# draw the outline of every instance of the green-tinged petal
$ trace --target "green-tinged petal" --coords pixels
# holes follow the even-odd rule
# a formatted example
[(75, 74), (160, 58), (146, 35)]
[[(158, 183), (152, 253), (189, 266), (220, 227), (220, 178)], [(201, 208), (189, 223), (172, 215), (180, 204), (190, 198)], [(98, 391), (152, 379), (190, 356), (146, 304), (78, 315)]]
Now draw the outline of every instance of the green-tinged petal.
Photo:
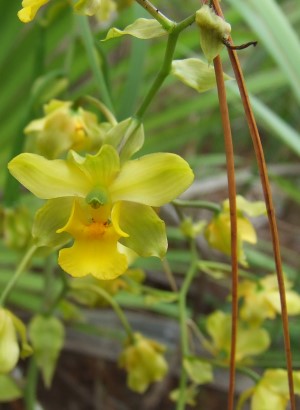
[(222, 18), (217, 15), (211, 7), (205, 4), (196, 12), (196, 23), (200, 29), (200, 44), (203, 51), (209, 63), (218, 55), (224, 46), (222, 39), (228, 39), (231, 30), (231, 26)]
[(107, 133), (105, 137), (105, 143), (114, 147), (117, 148), (121, 142), (125, 134), (129, 127), (132, 120), (131, 118), (127, 118), (113, 126)]
[(131, 156), (141, 149), (144, 143), (144, 129), (143, 124), (137, 124), (135, 120), (131, 120), (131, 122), (124, 136), (120, 150), (120, 159), (122, 163), (126, 161), (131, 158)]
[[(215, 354), (227, 359), (229, 358), (231, 346), (231, 315), (220, 311), (216, 311), (208, 316), (206, 324), (206, 329), (212, 340), (212, 348)], [(236, 362), (240, 361), (248, 356), (258, 355), (267, 349), (270, 343), (270, 337), (266, 330), (261, 328), (255, 328), (240, 323), (238, 324), (236, 354)]]
[(77, 13), (85, 14), (89, 16), (93, 16), (98, 10), (101, 5), (102, 0), (80, 0), (75, 3), (74, 8)]
[(43, 376), (44, 382), (47, 387), (50, 387), (59, 354), (63, 346), (65, 333), (64, 327), (60, 320), (53, 316), (47, 317), (38, 315), (33, 318), (30, 323), (29, 328), (30, 339), (31, 339), (33, 345), (35, 358)]
[(126, 256), (118, 251), (117, 243), (120, 236), (116, 231), (113, 226), (108, 220), (109, 210), (108, 205), (97, 209), (81, 204), (76, 200), (69, 220), (65, 226), (58, 231), (61, 232), (68, 232), (74, 237), (75, 241), (72, 247), (60, 250), (58, 262), (64, 271), (75, 277), (82, 277), (91, 274), (99, 279), (106, 280), (113, 279), (122, 274), (126, 271), (128, 264)]
[(74, 199), (69, 197), (65, 198), (58, 198), (49, 200), (43, 207), (38, 210), (35, 216), (34, 222), (32, 230), (32, 234), (38, 246), (58, 247), (63, 245), (72, 239), (68, 233), (57, 233), (57, 230), (66, 224), (70, 215)]
[(144, 140), (144, 129), (143, 124), (138, 123), (135, 119), (131, 118), (127, 118), (127, 119), (119, 123), (110, 129), (107, 133), (105, 137), (105, 143), (119, 148), (121, 163), (127, 160), (143, 146)]
[(8, 402), (16, 400), (22, 397), (23, 393), (21, 389), (18, 385), (13, 378), (8, 375), (0, 374), (0, 402)]
[(267, 350), (270, 344), (270, 337), (268, 333), (265, 329), (261, 328), (244, 328), (240, 325), (238, 328), (237, 346), (236, 350), (237, 352), (236, 356), (236, 360), (239, 361), (249, 356), (257, 355)]
[[(204, 92), (211, 89), (216, 87), (216, 83), (215, 74), (214, 68), (201, 60), (197, 58), (187, 58), (189, 59), (177, 60), (172, 61), (172, 74), (189, 87), (193, 88), (199, 92)], [(232, 78), (224, 73), (224, 80), (228, 80)]]
[(120, 30), (116, 28), (111, 28), (108, 32), (106, 37), (103, 41), (110, 40), (108, 39), (119, 37), (127, 34), (135, 37), (141, 39), (149, 39), (163, 36), (167, 34), (167, 30), (163, 29), (161, 25), (157, 20), (152, 19), (138, 18), (135, 22), (128, 26), (124, 30)]
[(0, 311), (0, 373), (7, 373), (11, 371), (15, 366), (18, 361), (19, 357), (20, 350), (18, 345), (16, 332), (11, 315), (6, 309), (1, 308)]
[(257, 237), (256, 232), (253, 226), (250, 221), (243, 217), (239, 217), (237, 218), (238, 228), (238, 234), (241, 240), (244, 241), (254, 244), (257, 242)]
[(32, 349), (28, 342), (27, 337), (27, 332), (25, 324), (16, 316), (10, 312), (9, 313), (9, 314), (11, 318), (14, 325), (15, 330), (17, 333), (19, 337), (21, 346), (21, 350), (20, 354), (21, 358), (25, 358), (31, 355), (32, 353)]
[(281, 410), (286, 410), (288, 399), (286, 395), (284, 396), (277, 394), (263, 385), (259, 385), (255, 390), (251, 402), (251, 410), (268, 410), (272, 409)]
[(110, 191), (113, 202), (122, 200), (146, 204), (152, 206), (162, 206), (175, 198), (187, 189), (191, 184), (194, 178), (193, 173), (186, 161), (177, 155), (165, 153), (158, 153), (144, 156), (138, 159), (125, 162), (121, 169), (120, 173), (110, 187)]
[[(239, 212), (243, 212), (247, 214), (247, 215), (251, 217), (255, 217), (266, 214), (266, 206), (264, 202), (263, 201), (259, 201), (251, 202), (247, 200), (243, 197), (239, 195), (236, 198), (236, 203), (237, 209)], [(223, 202), (223, 209), (229, 211), (229, 201), (228, 199)]]
[(74, 163), (78, 169), (80, 169), (89, 181), (90, 186), (95, 187), (108, 187), (119, 171), (120, 166), (119, 161), (119, 157), (117, 152), (112, 146), (108, 145), (103, 145), (99, 151), (96, 155), (88, 155), (84, 158), (77, 154), (73, 151), (71, 151), (69, 158), (70, 163)]
[(84, 197), (88, 193), (91, 188), (90, 182), (77, 166), (70, 161), (60, 160), (49, 160), (39, 155), (28, 153), (23, 153), (12, 159), (8, 165), (9, 170), (14, 177), (37, 197), (44, 199), (48, 199), (61, 197), (74, 196)]
[[(287, 310), (289, 315), (299, 315), (300, 313), (300, 297), (298, 293), (297, 292), (288, 290), (287, 292), (286, 290), (286, 298)], [(278, 289), (270, 292), (266, 293), (265, 298), (275, 311), (280, 314), (281, 312), (281, 306), (280, 297)]]
[[(285, 410), (287, 406), (289, 396), (289, 392), (287, 371), (283, 369), (270, 369), (265, 371), (259, 383), (255, 388), (251, 404), (251, 410), (267, 410), (272, 409), (281, 410)], [(300, 394), (300, 371), (294, 371), (293, 374), (295, 394)]]
[(213, 345), (217, 352), (218, 351), (224, 350), (227, 352), (230, 347), (230, 316), (221, 311), (216, 311), (208, 316), (206, 323), (206, 329), (213, 342)]
[(121, 230), (129, 235), (128, 237), (124, 237), (119, 241), (127, 247), (134, 250), (139, 255), (143, 257), (156, 256), (160, 258), (164, 257), (167, 250), (167, 241), (165, 228), (165, 224), (151, 207), (140, 204), (125, 202), (119, 202), (114, 207), (112, 213), (112, 221), (114, 226), (117, 223)]
[(161, 380), (167, 372), (168, 368), (166, 361), (163, 355), (164, 347), (155, 341), (145, 338), (141, 335), (135, 332), (134, 337), (134, 343), (128, 345), (122, 353), (119, 359), (119, 365), (128, 372), (127, 379), (127, 383), (129, 388), (139, 393), (143, 393), (146, 390), (150, 383)]
[(204, 361), (198, 358), (185, 358), (183, 362), (184, 368), (188, 374), (189, 377), (194, 383), (199, 384), (203, 384), (208, 383), (213, 381), (213, 369), (211, 364)]

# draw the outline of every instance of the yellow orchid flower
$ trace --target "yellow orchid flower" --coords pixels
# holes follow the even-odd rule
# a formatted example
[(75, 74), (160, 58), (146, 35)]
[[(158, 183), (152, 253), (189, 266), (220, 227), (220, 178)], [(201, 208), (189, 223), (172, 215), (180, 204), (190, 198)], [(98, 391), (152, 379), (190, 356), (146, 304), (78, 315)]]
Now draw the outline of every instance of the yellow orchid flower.
[[(239, 285), (239, 297), (241, 297), (243, 301), (240, 311), (240, 315), (243, 320), (255, 325), (259, 324), (266, 319), (274, 319), (276, 315), (281, 313), (280, 295), (279, 294), (277, 278), (276, 274), (268, 275), (258, 281), (243, 280)], [(299, 294), (291, 289), (292, 285), (289, 281), (285, 280), (286, 296), (287, 309), (289, 315), (300, 315), (300, 298)]]
[[(246, 257), (243, 248), (243, 242), (246, 242), (254, 244), (257, 242), (257, 238), (255, 230), (250, 221), (243, 215), (246, 214), (251, 217), (255, 217), (266, 213), (266, 209), (263, 202), (259, 201), (252, 203), (248, 201), (241, 196), (236, 196), (237, 214), (238, 242), (238, 260), (242, 265), (247, 266)], [(221, 212), (217, 214), (207, 226), (205, 230), (205, 236), (210, 246), (218, 250), (227, 255), (231, 255), (231, 236), (230, 227), (231, 229), (229, 206), (229, 201), (225, 200), (223, 203)]]
[[(265, 371), (261, 379), (258, 384), (254, 387), (251, 402), (251, 410), (268, 410), (272, 409), (281, 410), (286, 410), (289, 399), (289, 393), (287, 371), (283, 369), (270, 369)], [(300, 393), (300, 371), (294, 371), (293, 374), (295, 393), (299, 395)]]
[[(193, 182), (193, 174), (187, 163), (180, 157), (174, 154), (162, 153), (151, 154), (121, 163), (118, 152), (110, 145), (103, 145), (97, 154), (83, 157), (72, 151), (66, 160), (48, 160), (36, 154), (24, 153), (14, 158), (9, 164), (9, 169), (13, 176), (38, 197), (50, 200), (44, 207), (44, 211), (39, 213), (40, 222), (55, 226), (47, 215), (55, 215), (53, 211), (54, 207), (59, 219), (65, 221), (56, 232), (66, 232), (74, 238), (74, 245), (70, 248), (62, 249), (59, 254), (59, 265), (67, 272), (76, 277), (80, 277), (91, 274), (100, 279), (113, 279), (125, 272), (128, 265), (127, 257), (119, 247), (120, 243), (143, 257), (154, 256), (162, 258), (165, 254), (167, 247), (165, 228), (164, 224), (152, 207), (160, 207), (182, 193)], [(60, 210), (60, 200), (62, 205)]]
[[(232, 319), (230, 314), (225, 313), (221, 311), (216, 311), (208, 316), (206, 324), (207, 333), (208, 333), (212, 341), (205, 341), (205, 347), (213, 354), (223, 360), (227, 363), (229, 361), (231, 345), (231, 323)], [(238, 326), (237, 335), (236, 356), (235, 358), (236, 362), (240, 362), (250, 356), (258, 355), (267, 349), (270, 343), (270, 337), (266, 330), (262, 328), (253, 328), (242, 322), (238, 322)]]
[(134, 341), (128, 341), (125, 348), (120, 357), (119, 362), (120, 367), (124, 368), (128, 372), (127, 379), (127, 383), (129, 388), (139, 393), (143, 393), (148, 387), (150, 383), (161, 380), (167, 372), (168, 368), (167, 363), (163, 355), (165, 348), (160, 344), (153, 340), (147, 339), (138, 333), (134, 333)]
[(23, 0), (22, 3), (22, 9), (18, 12), (18, 16), (20, 20), (24, 23), (28, 23), (34, 19), (36, 14), (41, 7), (49, 2), (51, 0)]
[(62, 101), (54, 99), (44, 106), (44, 117), (31, 121), (26, 127), (24, 131), (28, 137), (27, 140), (26, 151), (30, 152), (34, 152), (44, 156), (49, 159), (53, 159), (58, 157), (71, 149), (78, 151), (98, 151), (103, 141), (104, 135), (112, 126), (108, 123), (99, 124), (95, 114), (85, 110), (80, 107), (76, 110), (72, 109), (72, 102), (68, 101)]

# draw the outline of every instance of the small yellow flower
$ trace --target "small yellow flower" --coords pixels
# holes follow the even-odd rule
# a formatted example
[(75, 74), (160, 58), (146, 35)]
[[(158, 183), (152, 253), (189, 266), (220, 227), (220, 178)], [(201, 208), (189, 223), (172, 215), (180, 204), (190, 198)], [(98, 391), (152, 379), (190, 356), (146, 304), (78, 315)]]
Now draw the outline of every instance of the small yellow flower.
[(52, 100), (44, 106), (44, 117), (31, 121), (26, 127), (24, 131), (28, 137), (27, 140), (26, 151), (37, 153), (51, 159), (57, 158), (71, 149), (78, 151), (97, 151), (100, 147), (103, 141), (104, 135), (112, 126), (108, 123), (99, 124), (96, 116), (94, 113), (84, 110), (80, 106), (77, 110), (72, 109), (72, 102), (56, 100)]
[[(265, 371), (261, 379), (258, 384), (254, 387), (251, 403), (251, 410), (268, 410), (272, 409), (281, 410), (286, 410), (289, 399), (289, 393), (287, 371), (282, 369), (270, 369)], [(300, 371), (294, 371), (293, 374), (295, 393), (299, 395), (300, 393)]]
[[(231, 323), (232, 319), (230, 314), (227, 314), (221, 311), (216, 311), (208, 316), (206, 324), (207, 332), (211, 338), (211, 342), (206, 341), (205, 347), (213, 354), (227, 363), (229, 361), (231, 345)], [(240, 362), (248, 357), (260, 354), (267, 349), (270, 343), (269, 335), (265, 329), (251, 327), (244, 323), (240, 322), (238, 324), (236, 354), (236, 362)]]
[[(239, 297), (242, 298), (242, 305), (240, 311), (240, 315), (242, 319), (254, 325), (259, 324), (266, 319), (274, 319), (276, 315), (281, 313), (280, 295), (279, 294), (277, 278), (276, 274), (268, 275), (258, 281), (253, 281), (245, 280), (240, 283), (239, 288)], [(300, 315), (300, 298), (299, 294), (291, 289), (292, 285), (289, 281), (285, 280), (286, 296), (287, 309), (289, 315)]]
[(36, 14), (41, 7), (49, 2), (51, 0), (23, 0), (22, 2), (22, 6), (23, 8), (18, 12), (18, 16), (20, 20), (24, 23), (28, 23), (34, 19)]
[[(236, 201), (237, 209), (238, 259), (242, 265), (247, 266), (246, 257), (243, 248), (243, 242), (247, 242), (252, 244), (256, 244), (257, 238), (256, 233), (254, 228), (250, 221), (243, 215), (245, 214), (252, 216), (258, 216), (266, 213), (264, 202), (257, 202), (251, 203), (247, 201), (241, 196), (237, 196)], [(207, 226), (205, 230), (205, 236), (210, 246), (222, 252), (227, 255), (231, 255), (231, 228), (229, 206), (229, 201), (227, 200), (223, 202), (223, 203), (221, 212), (217, 214)]]
[(147, 339), (137, 332), (134, 336), (134, 341), (128, 341), (125, 348), (120, 357), (119, 362), (120, 366), (126, 370), (128, 374), (127, 377), (127, 383), (129, 388), (139, 393), (143, 393), (151, 383), (161, 380), (166, 374), (168, 369), (167, 363), (163, 355), (165, 348), (160, 344), (153, 340)]

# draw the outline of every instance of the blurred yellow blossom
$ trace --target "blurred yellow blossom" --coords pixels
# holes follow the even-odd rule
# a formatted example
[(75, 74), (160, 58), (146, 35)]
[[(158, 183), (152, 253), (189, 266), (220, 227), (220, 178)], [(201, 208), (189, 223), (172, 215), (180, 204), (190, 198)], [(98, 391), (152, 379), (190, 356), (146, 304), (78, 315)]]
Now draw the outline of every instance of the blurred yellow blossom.
[[(260, 201), (252, 203), (247, 201), (241, 196), (237, 196), (236, 201), (237, 209), (238, 251), (238, 260), (242, 265), (247, 266), (246, 257), (243, 248), (243, 242), (247, 242), (255, 244), (257, 240), (256, 232), (251, 222), (243, 215), (246, 214), (251, 217), (255, 217), (266, 213), (266, 209), (264, 203)], [(207, 226), (205, 230), (205, 236), (210, 246), (222, 252), (227, 255), (231, 255), (231, 234), (230, 230), (231, 228), (229, 206), (229, 201), (225, 200), (222, 205), (222, 211), (216, 214)]]
[(138, 333), (134, 333), (134, 340), (127, 341), (125, 348), (120, 357), (119, 360), (120, 367), (125, 369), (128, 373), (127, 378), (127, 383), (129, 388), (139, 393), (143, 393), (151, 383), (161, 380), (166, 374), (168, 369), (167, 363), (163, 355), (165, 348), (160, 344), (153, 340), (148, 339)]
[(44, 106), (44, 117), (31, 121), (24, 130), (28, 137), (27, 140), (26, 150), (30, 152), (34, 152), (51, 159), (57, 158), (72, 148), (76, 151), (95, 151), (99, 149), (103, 141), (104, 135), (112, 126), (108, 123), (99, 123), (97, 117), (94, 113), (85, 110), (80, 107), (76, 109), (72, 109), (72, 102), (68, 101), (52, 100)]
[[(216, 311), (208, 316), (206, 323), (206, 329), (212, 341), (206, 341), (205, 346), (209, 351), (220, 359), (225, 361), (226, 363), (229, 361), (231, 345), (231, 315), (220, 311)], [(265, 329), (261, 328), (257, 328), (249, 327), (246, 323), (238, 322), (236, 354), (236, 362), (239, 362), (251, 356), (260, 354), (267, 349), (270, 343), (269, 335)]]
[[(276, 315), (281, 313), (281, 304), (276, 273), (265, 277), (257, 281), (243, 280), (239, 285), (239, 297), (242, 298), (242, 303), (240, 311), (240, 315), (242, 319), (255, 325), (260, 323), (266, 319), (274, 319)], [(285, 279), (286, 297), (287, 309), (289, 315), (295, 315), (300, 314), (300, 295), (291, 289), (292, 283)]]
[[(268, 410), (272, 409), (281, 410), (286, 410), (289, 399), (289, 391), (288, 382), (287, 371), (283, 369), (270, 369), (265, 371), (261, 379), (258, 384), (254, 387), (253, 392), (251, 403), (251, 410)], [(299, 395), (300, 393), (300, 371), (294, 371), (293, 374), (295, 393)]]

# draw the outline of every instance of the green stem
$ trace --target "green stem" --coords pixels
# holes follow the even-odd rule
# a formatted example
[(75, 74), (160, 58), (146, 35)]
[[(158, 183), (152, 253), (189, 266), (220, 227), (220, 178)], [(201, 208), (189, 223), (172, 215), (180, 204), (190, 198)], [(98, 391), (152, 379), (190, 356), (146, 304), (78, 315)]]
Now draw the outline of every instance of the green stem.
[(15, 273), (11, 279), (8, 283), (1, 296), (0, 301), (0, 306), (4, 305), (9, 294), (12, 289), (26, 268), (32, 257), (38, 247), (36, 245), (32, 245), (27, 251), (24, 256), (19, 265)]
[(195, 21), (196, 14), (195, 13), (178, 23), (177, 24), (175, 29), (173, 31), (180, 32), (188, 27), (194, 23)]
[(36, 394), (38, 378), (38, 369), (36, 361), (34, 357), (34, 355), (30, 360), (29, 368), (27, 374), (27, 378), (24, 397), (26, 405), (26, 410), (34, 410), (36, 407)]
[(96, 81), (96, 85), (100, 93), (101, 99), (104, 103), (110, 110), (110, 111), (114, 112), (112, 100), (105, 81), (104, 76), (99, 64), (94, 44), (94, 40), (89, 24), (88, 20), (86, 16), (76, 16), (77, 21), (80, 29), (82, 38), (86, 51), (89, 63), (93, 72)]
[[(189, 353), (188, 338), (188, 333), (186, 303), (187, 294), (195, 274), (197, 270), (197, 257), (196, 246), (195, 241), (191, 241), (192, 259), (191, 264), (183, 283), (179, 295), (179, 312), (180, 332), (181, 342), (182, 358), (186, 357)], [(187, 375), (185, 370), (182, 365), (180, 377), (179, 390), (179, 395), (177, 403), (176, 410), (183, 410), (185, 407), (186, 397)]]
[(135, 1), (139, 4), (162, 25), (163, 28), (168, 31), (171, 31), (174, 26), (177, 23), (175, 23), (169, 19), (164, 15), (148, 0), (137, 0)]
[(220, 205), (216, 204), (212, 202), (199, 200), (184, 200), (178, 199), (172, 201), (172, 204), (179, 207), (183, 207), (198, 208), (206, 209), (216, 213), (220, 213), (221, 209)]
[(168, 40), (165, 53), (163, 64), (142, 104), (136, 113), (135, 117), (140, 120), (141, 120), (151, 102), (163, 83), (166, 78), (169, 74), (171, 70), (172, 61), (176, 45), (178, 38), (179, 32), (173, 32), (168, 36)]
[[(172, 63), (173, 58), (178, 38), (181, 32), (195, 21), (195, 13), (177, 24), (173, 23), (172, 29), (169, 34), (165, 53), (164, 60), (162, 66), (155, 79), (149, 91), (137, 112), (136, 112), (135, 116), (140, 122), (152, 100), (156, 94), (159, 90), (164, 81), (171, 71)], [(141, 3), (145, 2), (142, 0), (135, 0)]]
[[(212, 261), (204, 260), (202, 260), (198, 262), (198, 266), (199, 270), (203, 270), (205, 274), (206, 272), (206, 268), (209, 269), (227, 272), (231, 274), (232, 269), (231, 265), (224, 263)], [(242, 269), (239, 269), (239, 274), (241, 277), (246, 278), (254, 282), (257, 282), (261, 280), (261, 278), (257, 277), (253, 272), (249, 272)]]
[(107, 301), (112, 307), (119, 318), (130, 340), (134, 340), (134, 334), (132, 329), (125, 315), (119, 305), (114, 298), (110, 297), (112, 296), (102, 288), (98, 287), (94, 285), (84, 285), (80, 283), (73, 282), (70, 287), (73, 289), (84, 290), (82, 289), (88, 290), (97, 294)]

